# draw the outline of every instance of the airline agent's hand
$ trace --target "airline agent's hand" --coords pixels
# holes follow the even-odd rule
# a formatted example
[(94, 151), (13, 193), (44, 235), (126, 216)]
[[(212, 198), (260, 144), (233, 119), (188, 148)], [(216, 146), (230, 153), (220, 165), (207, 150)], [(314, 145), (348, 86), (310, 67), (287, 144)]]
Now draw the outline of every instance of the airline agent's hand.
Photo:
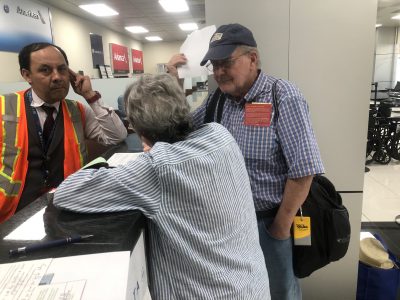
[(90, 78), (89, 76), (81, 75), (77, 73), (76, 74), (73, 70), (69, 69), (70, 79), (71, 84), (73, 89), (75, 93), (80, 95), (86, 99), (86, 100), (90, 99), (97, 94), (92, 89)]

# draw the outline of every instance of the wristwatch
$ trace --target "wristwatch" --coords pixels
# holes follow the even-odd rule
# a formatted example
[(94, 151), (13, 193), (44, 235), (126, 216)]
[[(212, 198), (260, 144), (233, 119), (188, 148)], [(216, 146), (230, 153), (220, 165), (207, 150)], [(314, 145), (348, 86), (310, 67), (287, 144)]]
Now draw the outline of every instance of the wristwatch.
[(97, 91), (93, 91), (95, 92), (95, 95), (90, 98), (86, 100), (89, 104), (91, 104), (95, 102), (101, 98), (101, 94)]

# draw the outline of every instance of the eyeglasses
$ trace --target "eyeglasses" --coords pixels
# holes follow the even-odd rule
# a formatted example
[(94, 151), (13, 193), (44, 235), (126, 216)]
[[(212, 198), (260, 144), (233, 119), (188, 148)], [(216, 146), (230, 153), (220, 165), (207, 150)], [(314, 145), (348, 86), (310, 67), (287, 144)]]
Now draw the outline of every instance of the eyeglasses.
[(223, 60), (211, 61), (205, 66), (210, 72), (214, 72), (216, 70), (220, 68), (222, 68), (226, 70), (232, 67), (237, 59), (249, 53), (250, 52), (244, 52), (236, 57)]

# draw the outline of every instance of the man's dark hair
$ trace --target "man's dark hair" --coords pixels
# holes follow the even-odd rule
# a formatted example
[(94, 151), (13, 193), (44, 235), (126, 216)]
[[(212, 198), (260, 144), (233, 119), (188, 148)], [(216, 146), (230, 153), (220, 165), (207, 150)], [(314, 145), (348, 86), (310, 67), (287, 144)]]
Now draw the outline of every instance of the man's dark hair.
[(65, 60), (67, 65), (69, 65), (69, 64), (66, 53), (60, 47), (50, 43), (44, 42), (40, 42), (38, 43), (34, 43), (24, 46), (20, 51), (18, 56), (20, 68), (20, 72), (23, 69), (30, 70), (30, 61), (31, 53), (49, 47), (54, 47), (60, 51), (63, 56)]

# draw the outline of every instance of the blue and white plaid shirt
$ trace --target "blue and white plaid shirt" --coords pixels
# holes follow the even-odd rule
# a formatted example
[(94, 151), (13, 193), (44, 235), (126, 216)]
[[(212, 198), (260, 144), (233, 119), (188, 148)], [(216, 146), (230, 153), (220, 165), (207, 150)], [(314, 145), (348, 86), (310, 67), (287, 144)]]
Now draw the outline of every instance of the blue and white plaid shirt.
[[(276, 92), (278, 101), (279, 117), (275, 120), (274, 113), (277, 108), (272, 108), (271, 124), (269, 127), (249, 126), (244, 125), (244, 104), (253, 102), (262, 103), (272, 103), (271, 89), (273, 84), (277, 79), (267, 75), (261, 71), (255, 83), (242, 100), (237, 102), (226, 94), (226, 99), (220, 123), (226, 127), (235, 138), (243, 154), (250, 179), (256, 211), (262, 211), (274, 208), (281, 202), (285, 185), (287, 178), (298, 178), (311, 175), (324, 173), (324, 168), (314, 133), (312, 128), (308, 106), (304, 97), (296, 86), (286, 80), (279, 80), (276, 87)], [(193, 114), (196, 127), (201, 125), (204, 121), (206, 105), (211, 98), (212, 94)]]

